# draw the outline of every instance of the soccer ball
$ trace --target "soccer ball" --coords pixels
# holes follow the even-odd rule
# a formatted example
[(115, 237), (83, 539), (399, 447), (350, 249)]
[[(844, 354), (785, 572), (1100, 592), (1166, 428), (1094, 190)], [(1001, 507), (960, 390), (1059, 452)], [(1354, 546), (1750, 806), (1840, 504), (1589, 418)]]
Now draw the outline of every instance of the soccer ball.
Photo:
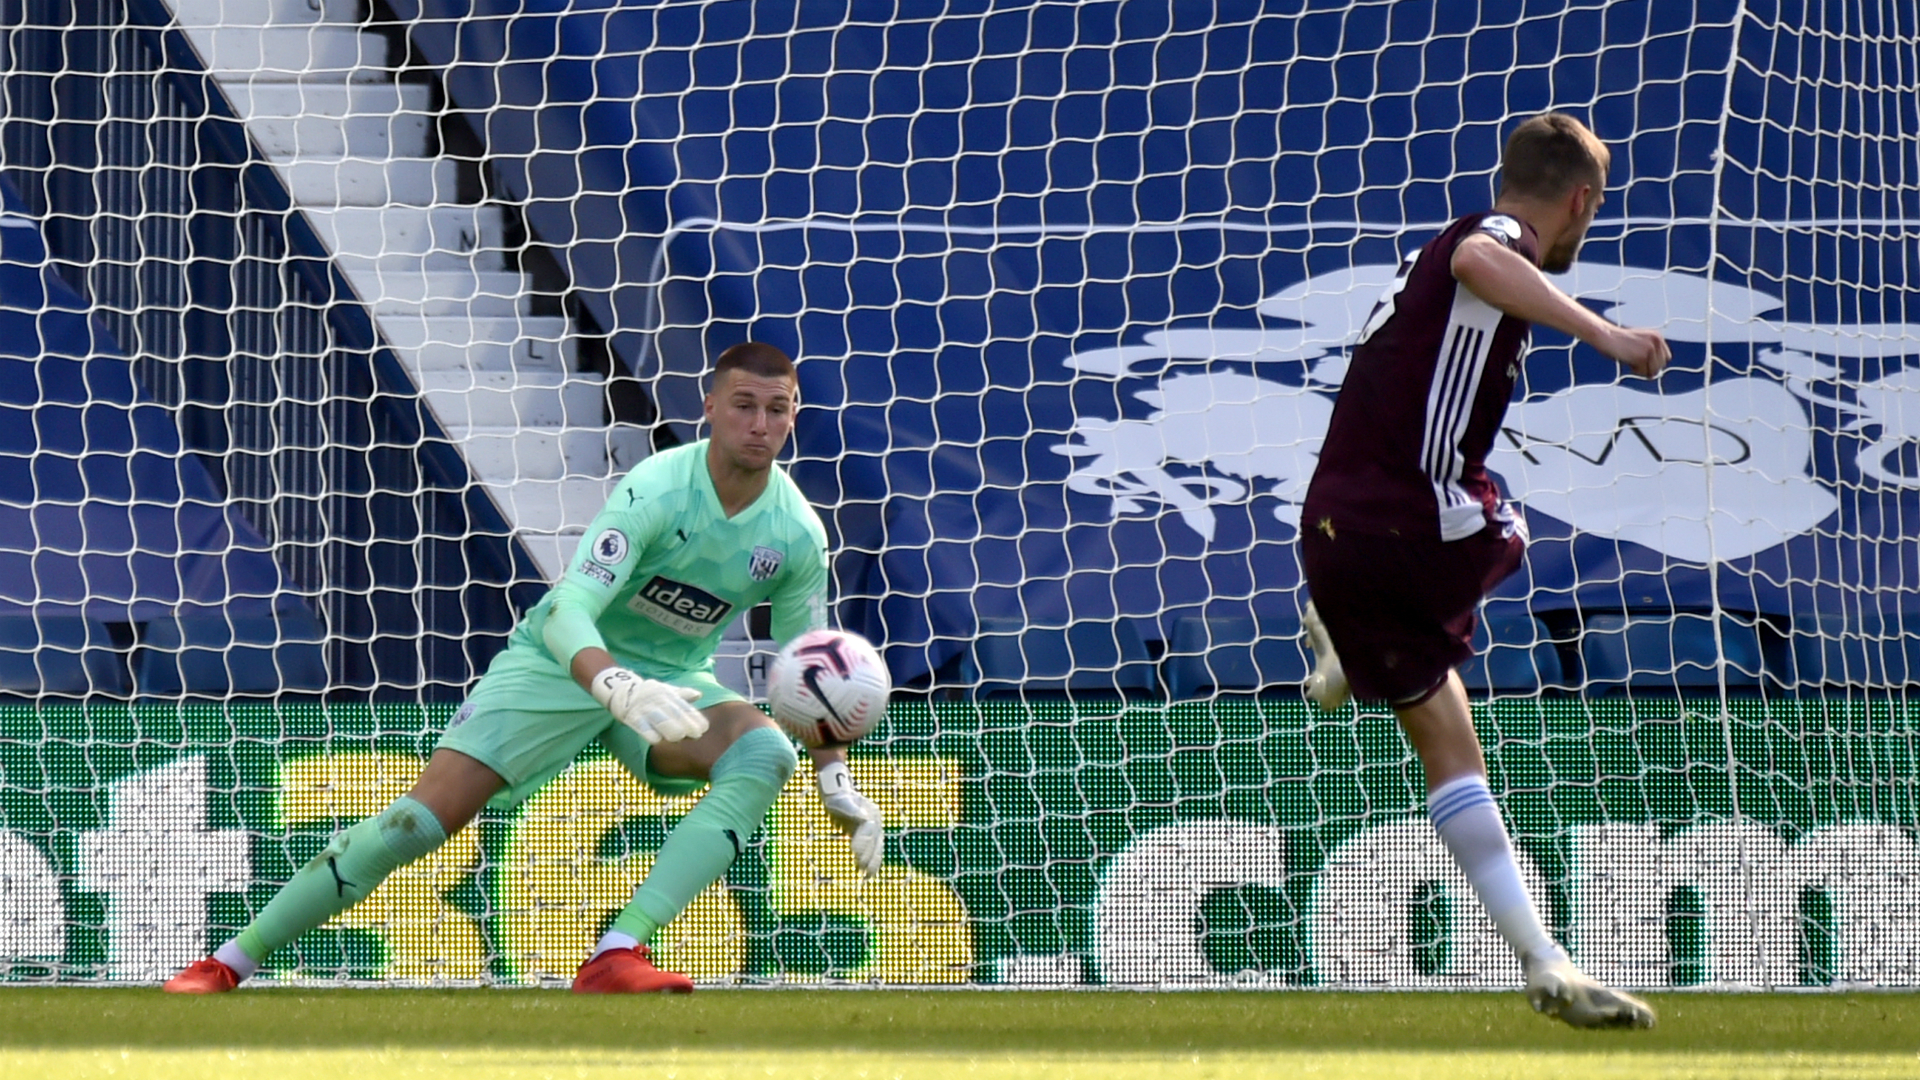
[(768, 675), (768, 702), (775, 720), (807, 748), (846, 745), (867, 734), (883, 715), (892, 686), (884, 661), (872, 644), (859, 635), (832, 629), (817, 629), (799, 635), (787, 644), (774, 660)]

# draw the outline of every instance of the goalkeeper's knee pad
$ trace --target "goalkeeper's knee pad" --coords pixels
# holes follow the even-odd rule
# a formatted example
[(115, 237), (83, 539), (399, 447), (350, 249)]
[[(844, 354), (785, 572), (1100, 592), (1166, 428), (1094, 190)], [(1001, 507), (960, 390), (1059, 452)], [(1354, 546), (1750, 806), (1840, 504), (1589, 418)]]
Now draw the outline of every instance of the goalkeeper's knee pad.
[(411, 797), (404, 795), (398, 798), (375, 818), (380, 836), (396, 860), (395, 867), (409, 863), (439, 848), (448, 838), (443, 825), (429, 808)]
[(401, 796), (380, 813), (336, 834), (308, 866), (328, 868), (336, 878), (339, 894), (345, 897), (350, 889), (363, 897), (393, 871), (441, 847), (447, 838), (443, 825), (425, 805), (408, 796)]
[(752, 778), (770, 785), (776, 794), (791, 778), (798, 764), (797, 754), (790, 739), (775, 728), (763, 726), (754, 728), (741, 735), (715, 762), (710, 771), (711, 782), (716, 785), (735, 778)]

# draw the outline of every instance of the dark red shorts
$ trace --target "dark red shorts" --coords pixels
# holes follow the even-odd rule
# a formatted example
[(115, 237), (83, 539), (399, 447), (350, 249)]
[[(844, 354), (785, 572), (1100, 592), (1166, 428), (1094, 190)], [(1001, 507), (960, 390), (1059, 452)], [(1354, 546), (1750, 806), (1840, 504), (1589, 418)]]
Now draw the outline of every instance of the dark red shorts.
[(1452, 542), (1336, 530), (1333, 537), (1318, 529), (1303, 530), (1300, 543), (1302, 564), (1310, 596), (1326, 626), (1356, 698), (1411, 704), (1430, 695), (1454, 668), (1471, 657), (1479, 602), (1520, 565), (1526, 542), (1521, 534), (1503, 536), (1500, 525), (1491, 525), (1469, 538)]

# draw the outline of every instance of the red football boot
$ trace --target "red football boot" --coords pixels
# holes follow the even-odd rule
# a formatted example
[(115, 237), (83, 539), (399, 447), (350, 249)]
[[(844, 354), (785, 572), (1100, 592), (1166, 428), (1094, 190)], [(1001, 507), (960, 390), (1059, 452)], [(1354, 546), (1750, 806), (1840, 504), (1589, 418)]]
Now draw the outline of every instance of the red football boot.
[(638, 993), (661, 992), (690, 993), (695, 989), (691, 979), (681, 974), (664, 971), (654, 966), (646, 945), (635, 948), (619, 948), (611, 949), (590, 960), (580, 968), (572, 985), (574, 993)]
[(211, 957), (196, 962), (164, 984), (163, 990), (168, 993), (195, 994), (213, 994), (229, 992), (236, 988), (240, 981), (236, 972), (226, 964)]

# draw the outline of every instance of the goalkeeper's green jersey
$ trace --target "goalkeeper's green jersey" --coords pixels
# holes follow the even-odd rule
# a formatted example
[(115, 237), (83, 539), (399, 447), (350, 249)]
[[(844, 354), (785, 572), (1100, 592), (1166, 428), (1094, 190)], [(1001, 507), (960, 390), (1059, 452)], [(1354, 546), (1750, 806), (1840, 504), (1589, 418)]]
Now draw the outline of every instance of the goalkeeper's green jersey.
[(707, 465), (707, 439), (649, 456), (624, 477), (588, 528), (564, 576), (515, 628), (511, 644), (553, 658), (543, 639), (544, 624), (556, 598), (565, 594), (574, 605), (591, 613), (608, 652), (623, 666), (675, 670), (712, 669), (714, 651), (726, 625), (747, 609), (767, 599), (772, 601), (772, 633), (779, 643), (826, 623), (828, 576), (825, 530), (818, 516), (783, 469), (773, 465), (764, 491), (754, 502), (729, 519), (723, 511)]

